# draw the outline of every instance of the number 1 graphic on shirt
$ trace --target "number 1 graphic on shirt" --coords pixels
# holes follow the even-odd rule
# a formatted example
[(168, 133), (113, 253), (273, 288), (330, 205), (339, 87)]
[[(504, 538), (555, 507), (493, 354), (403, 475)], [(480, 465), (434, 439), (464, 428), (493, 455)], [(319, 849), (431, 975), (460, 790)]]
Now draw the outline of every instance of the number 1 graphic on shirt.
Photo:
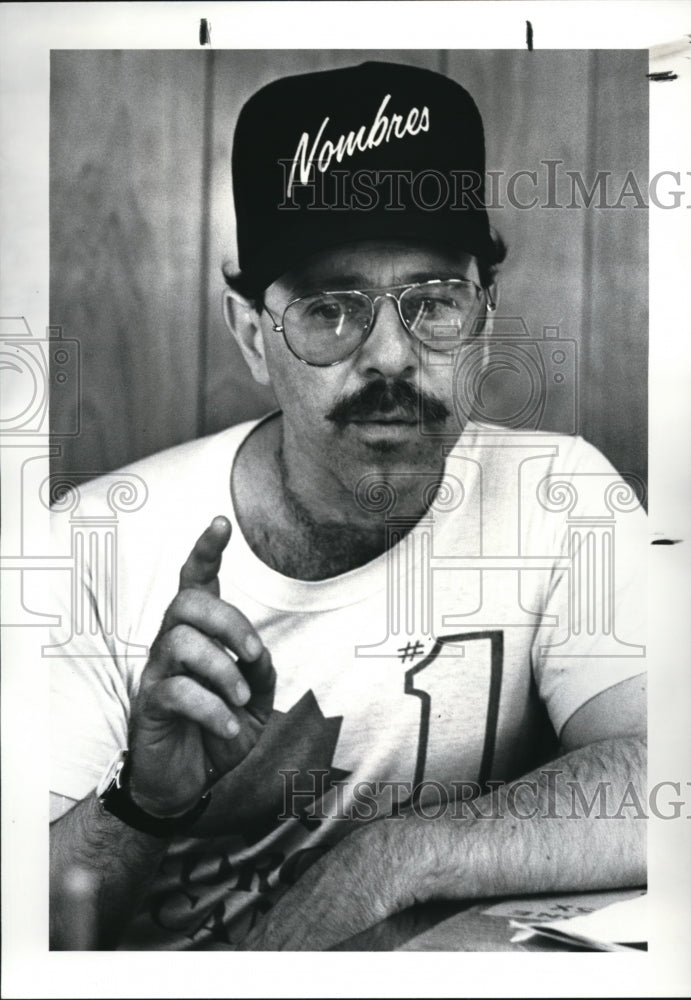
[[(404, 674), (404, 692), (421, 700), (421, 713), (414, 781), (414, 788), (419, 788), (424, 779), (429, 747), (434, 743), (434, 720), (443, 712), (446, 717), (463, 717), (463, 708), (457, 701), (468, 696), (461, 677), (450, 677), (447, 659), (439, 655), (444, 645), (479, 643), (474, 651), (466, 644), (466, 656), (477, 660), (473, 665), (484, 669), (489, 675), (484, 741), (477, 779), (481, 786), (490, 776), (495, 746), (503, 663), (503, 633), (499, 630), (449, 635), (436, 640), (429, 654)], [(439, 712), (432, 712), (433, 701), (439, 708)]]

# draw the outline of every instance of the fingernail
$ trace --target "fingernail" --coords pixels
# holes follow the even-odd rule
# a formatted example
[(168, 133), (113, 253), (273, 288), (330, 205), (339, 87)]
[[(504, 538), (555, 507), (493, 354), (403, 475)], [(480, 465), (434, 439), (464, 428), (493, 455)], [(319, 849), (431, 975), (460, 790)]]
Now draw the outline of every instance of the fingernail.
[(245, 681), (241, 679), (237, 682), (235, 690), (236, 690), (236, 699), (239, 704), (244, 704), (249, 700), (251, 695), (250, 690)]
[(263, 649), (263, 645), (256, 635), (249, 635), (245, 642), (245, 649), (247, 657), (251, 659), (256, 659), (261, 653)]
[(238, 722), (234, 718), (230, 718), (227, 723), (226, 726), (229, 736), (234, 738), (239, 734), (240, 728)]

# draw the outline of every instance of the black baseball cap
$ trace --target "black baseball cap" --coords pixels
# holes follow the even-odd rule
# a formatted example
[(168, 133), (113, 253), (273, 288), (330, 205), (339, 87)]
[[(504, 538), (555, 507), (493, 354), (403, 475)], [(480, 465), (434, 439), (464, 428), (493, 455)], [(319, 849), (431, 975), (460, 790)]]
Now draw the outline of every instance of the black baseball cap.
[(493, 251), (484, 199), (485, 147), (481, 116), (470, 94), (457, 83), (432, 70), (394, 63), (370, 61), (355, 66), (282, 78), (260, 89), (243, 105), (235, 132), (232, 161), (239, 267), (247, 283), (263, 289), (305, 257), (321, 250), (354, 240), (405, 237), (445, 244), (481, 257)]

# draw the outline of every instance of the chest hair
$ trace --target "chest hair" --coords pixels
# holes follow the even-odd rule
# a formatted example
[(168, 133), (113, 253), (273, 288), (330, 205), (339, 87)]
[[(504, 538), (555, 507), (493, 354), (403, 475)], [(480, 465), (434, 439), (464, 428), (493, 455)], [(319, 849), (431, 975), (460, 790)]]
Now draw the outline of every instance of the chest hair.
[(316, 581), (339, 575), (359, 567), (381, 555), (386, 550), (386, 531), (383, 523), (365, 531), (342, 523), (315, 524), (303, 511), (293, 512), (292, 524), (252, 526), (248, 543), (259, 558), (277, 572), (296, 579)]

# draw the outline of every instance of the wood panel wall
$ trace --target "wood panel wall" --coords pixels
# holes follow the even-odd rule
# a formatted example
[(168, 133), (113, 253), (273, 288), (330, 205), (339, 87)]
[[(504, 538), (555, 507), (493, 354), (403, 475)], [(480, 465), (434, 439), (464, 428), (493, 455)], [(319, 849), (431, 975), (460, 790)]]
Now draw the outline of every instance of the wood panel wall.
[(54, 52), (51, 70), (51, 324), (63, 327), (63, 335), (81, 342), (81, 434), (63, 441), (58, 469), (99, 473), (194, 436), (197, 430), (198, 338), (200, 303), (205, 54), (201, 52)]
[[(566, 170), (581, 172), (590, 188), (597, 170), (609, 171), (608, 199), (616, 202), (628, 170), (634, 173), (645, 195), (648, 155), (646, 56), (641, 52), (488, 52), (208, 51), (53, 52), (51, 74), (51, 323), (82, 342), (81, 434), (63, 440), (55, 469), (97, 474), (179, 442), (261, 414), (272, 405), (271, 393), (254, 385), (222, 322), (220, 262), (235, 258), (230, 158), (233, 128), (241, 105), (255, 89), (281, 75), (349, 64), (372, 57), (439, 68), (471, 91), (486, 121), (488, 169), (498, 171), (498, 205), (489, 216), (510, 247), (501, 275), (500, 315), (524, 321), (536, 345), (544, 338), (544, 327), (555, 329), (577, 357), (577, 391), (550, 381), (548, 428), (580, 432), (604, 451), (619, 469), (645, 477), (647, 416), (647, 215), (630, 196), (620, 208), (568, 208), (572, 188)], [(508, 202), (506, 181), (517, 170), (536, 171), (538, 199), (547, 201), (546, 159), (557, 160), (556, 208), (519, 209)], [(503, 390), (520, 394), (525, 386), (505, 372)], [(515, 191), (526, 202), (535, 191), (526, 178)], [(550, 352), (540, 347), (551, 380)]]

